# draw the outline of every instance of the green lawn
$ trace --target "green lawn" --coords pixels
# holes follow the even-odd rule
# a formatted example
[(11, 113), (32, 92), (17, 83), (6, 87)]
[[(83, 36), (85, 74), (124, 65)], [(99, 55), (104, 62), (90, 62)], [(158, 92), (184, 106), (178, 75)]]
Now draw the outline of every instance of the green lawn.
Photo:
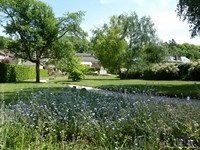
[(85, 76), (87, 77), (83, 80), (79, 82), (73, 82), (69, 80), (65, 77), (58, 77), (54, 80), (51, 80), (47, 83), (40, 83), (38, 84), (30, 81), (26, 81), (19, 83), (1, 83), (0, 86), (0, 100), (4, 100), (7, 102), (11, 102), (9, 101), (15, 100), (16, 95), (20, 93), (20, 92), (24, 93), (28, 93), (34, 90), (40, 90), (46, 88), (54, 90), (56, 90), (62, 87), (66, 86), (66, 84), (73, 84), (78, 85), (89, 86), (93, 87), (100, 88), (115, 90), (120, 88), (124, 89), (128, 89), (128, 91), (137, 92), (146, 92), (152, 94), (165, 95), (172, 96), (185, 97), (189, 96), (197, 98), (200, 98), (200, 82), (188, 81), (157, 81), (135, 80), (121, 80), (115, 76)]
[(190, 81), (160, 81), (140, 80), (121, 80), (115, 76), (87, 76), (85, 79), (80, 82), (75, 82), (71, 84), (88, 86), (107, 89), (109, 86), (109, 89), (114, 89), (118, 88), (127, 89), (130, 91), (141, 92), (151, 92), (151, 94), (164, 95), (175, 97), (175, 96), (180, 97), (185, 97), (189, 96), (195, 98), (200, 98), (200, 82)]
[[(63, 86), (63, 84), (57, 83), (57, 80), (53, 81), (51, 81), (47, 83), (36, 83), (31, 81), (27, 81), (19, 83), (0, 83), (0, 98), (1, 102), (3, 100), (6, 102), (10, 102), (15, 101), (16, 96), (20, 94), (21, 93), (25, 94), (26, 92), (27, 94), (29, 93), (36, 90), (40, 90), (46, 88), (48, 88), (54, 90), (58, 89), (58, 88)], [(67, 80), (66, 77), (65, 80)], [(63, 79), (64, 81), (64, 78)]]

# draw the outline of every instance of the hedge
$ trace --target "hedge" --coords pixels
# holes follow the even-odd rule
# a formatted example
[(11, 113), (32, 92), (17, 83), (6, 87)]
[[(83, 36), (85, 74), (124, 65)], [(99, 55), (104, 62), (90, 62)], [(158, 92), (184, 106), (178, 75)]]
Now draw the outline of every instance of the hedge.
[(175, 80), (180, 79), (179, 72), (180, 71), (178, 67), (178, 64), (172, 63), (167, 63), (163, 64), (155, 64), (153, 67), (148, 70), (144, 71), (144, 79), (149, 80)]
[[(35, 67), (31, 67), (22, 65), (14, 65), (2, 63), (0, 63), (0, 83), (2, 83), (17, 82), (29, 79), (34, 79), (36, 74)], [(48, 77), (48, 71), (44, 69), (41, 69), (40, 72), (40, 76), (43, 77)]]
[(121, 72), (119, 75), (119, 78), (122, 79), (143, 79), (143, 72), (142, 71), (138, 71), (132, 70), (128, 72), (128, 75), (126, 71), (125, 72)]
[(154, 64), (150, 69), (143, 71), (145, 72), (129, 71), (129, 73), (126, 77), (125, 75), (127, 74), (123, 73), (119, 76), (122, 79), (135, 79), (154, 80), (185, 80), (196, 81), (200, 81), (200, 62), (195, 62), (191, 63), (166, 63)]

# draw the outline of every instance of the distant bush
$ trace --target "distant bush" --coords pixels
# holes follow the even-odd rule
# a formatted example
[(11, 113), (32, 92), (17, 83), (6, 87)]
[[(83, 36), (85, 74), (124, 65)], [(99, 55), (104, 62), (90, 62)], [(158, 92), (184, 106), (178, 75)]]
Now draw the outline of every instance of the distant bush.
[[(0, 83), (4, 83), (15, 82), (22, 81), (28, 79), (34, 79), (35, 77), (36, 72), (34, 67), (30, 67), (21, 65), (13, 65), (2, 63), (0, 63)], [(47, 77), (48, 75), (48, 71), (43, 69), (41, 70), (40, 71), (40, 76), (43, 77)]]
[(166, 63), (164, 64), (156, 64), (151, 68), (150, 69), (145, 71), (144, 74), (144, 79), (151, 80), (173, 80), (180, 79), (179, 72), (178, 64), (172, 63)]
[(119, 78), (122, 79), (142, 79), (143, 77), (143, 71), (138, 71), (132, 70), (127, 73), (126, 71), (119, 74)]
[(128, 74), (125, 72), (123, 72), (119, 75), (120, 79), (135, 79), (154, 80), (181, 80), (196, 81), (200, 81), (200, 62), (195, 62), (191, 63), (165, 63), (155, 64), (151, 67), (150, 68), (145, 70), (146, 71), (135, 71), (131, 70)]
[(69, 79), (72, 79), (72, 81), (79, 81), (84, 78), (84, 75), (82, 71), (77, 69), (73, 69), (70, 73), (69, 71)]
[(192, 63), (182, 63), (178, 65), (179, 71), (179, 75), (181, 80), (190, 80), (189, 74), (189, 70), (192, 65)]
[(188, 76), (189, 80), (198, 81), (200, 81), (200, 62), (196, 62), (198, 63), (192, 63), (189, 69), (188, 70)]
[(69, 75), (69, 77), (68, 78), (73, 80), (71, 81), (79, 81), (85, 77), (85, 73), (86, 75), (88, 71), (88, 66), (81, 65), (77, 65), (77, 66), (72, 68), (68, 71)]
[(97, 75), (100, 70), (100, 67), (89, 67), (86, 74), (89, 75)]
[(180, 79), (183, 80), (199, 81), (200, 81), (200, 62), (196, 62), (192, 63), (189, 63), (179, 64), (179, 67), (178, 65), (180, 72), (179, 70)]

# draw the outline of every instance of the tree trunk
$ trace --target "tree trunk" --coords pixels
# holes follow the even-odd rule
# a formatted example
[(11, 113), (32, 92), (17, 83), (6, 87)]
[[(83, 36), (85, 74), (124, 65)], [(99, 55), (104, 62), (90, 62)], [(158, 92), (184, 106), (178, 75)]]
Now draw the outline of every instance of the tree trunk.
[(126, 72), (125, 79), (127, 79), (129, 72), (130, 68), (128, 68)]
[(39, 83), (40, 81), (40, 61), (36, 61), (36, 83)]

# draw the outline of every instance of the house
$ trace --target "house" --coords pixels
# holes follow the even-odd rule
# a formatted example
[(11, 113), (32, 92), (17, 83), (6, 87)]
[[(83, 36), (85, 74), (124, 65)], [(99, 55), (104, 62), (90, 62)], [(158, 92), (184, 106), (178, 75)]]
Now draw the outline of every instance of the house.
[(89, 53), (76, 53), (76, 54), (80, 59), (82, 65), (86, 65), (90, 67), (100, 67), (100, 63), (98, 59), (96, 59), (94, 55)]
[(17, 62), (18, 61), (14, 58), (14, 54), (12, 52), (4, 50), (0, 50), (0, 62), (9, 63), (13, 64)]
[[(35, 67), (35, 63), (33, 63), (29, 61), (22, 60), (21, 58), (16, 58), (14, 53), (11, 52), (7, 50), (0, 50), (0, 62), (8, 63), (12, 64), (27, 65), (25, 66)], [(41, 64), (40, 67), (40, 69), (43, 69), (44, 68)]]
[(171, 56), (167, 58), (166, 61), (169, 62), (175, 62), (186, 63), (191, 62), (191, 60), (184, 56), (179, 57), (175, 57)]
[(4, 60), (6, 57), (4, 52), (2, 51), (0, 51), (0, 61)]

